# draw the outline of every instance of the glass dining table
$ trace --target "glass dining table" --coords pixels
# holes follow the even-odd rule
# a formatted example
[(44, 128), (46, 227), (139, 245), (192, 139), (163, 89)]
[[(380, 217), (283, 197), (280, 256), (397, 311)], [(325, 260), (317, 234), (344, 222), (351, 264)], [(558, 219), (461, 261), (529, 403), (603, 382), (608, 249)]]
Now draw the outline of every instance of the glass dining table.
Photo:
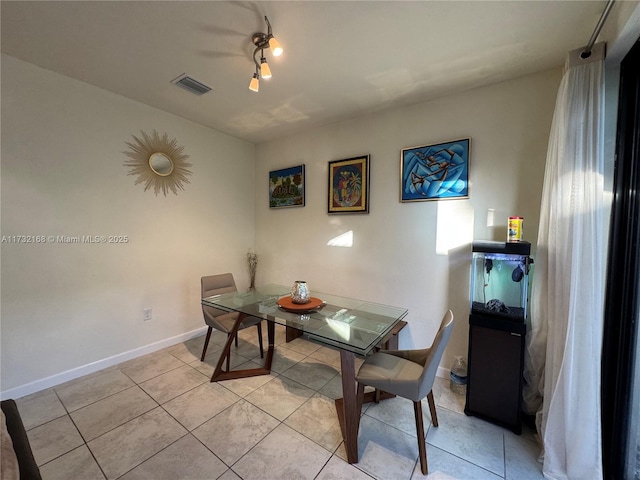
[[(269, 374), (273, 360), (276, 324), (285, 326), (287, 331), (287, 341), (299, 336), (328, 347), (340, 350), (343, 397), (335, 401), (349, 463), (356, 463), (358, 459), (357, 439), (360, 415), (357, 404), (355, 374), (355, 356), (366, 356), (389, 341), (408, 311), (403, 308), (364, 301), (352, 298), (311, 291), (311, 302), (307, 305), (291, 304), (290, 287), (269, 284), (248, 292), (235, 292), (203, 298), (202, 305), (239, 314), (211, 377), (212, 382), (230, 379)], [(239, 327), (245, 317), (257, 317), (267, 321), (268, 345), (263, 367), (241, 370), (224, 370), (224, 365)], [(369, 393), (365, 401), (374, 400)]]

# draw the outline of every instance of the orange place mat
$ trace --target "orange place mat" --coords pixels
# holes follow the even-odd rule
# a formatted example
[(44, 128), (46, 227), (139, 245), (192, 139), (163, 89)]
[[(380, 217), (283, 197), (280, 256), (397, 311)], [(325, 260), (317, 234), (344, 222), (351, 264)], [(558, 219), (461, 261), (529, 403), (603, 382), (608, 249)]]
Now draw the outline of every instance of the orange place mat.
[(280, 307), (286, 310), (294, 312), (304, 312), (308, 311), (313, 310), (323, 305), (323, 301), (321, 299), (314, 297), (310, 297), (310, 302), (303, 304), (299, 304), (293, 303), (291, 296), (287, 296), (280, 298), (277, 302)]

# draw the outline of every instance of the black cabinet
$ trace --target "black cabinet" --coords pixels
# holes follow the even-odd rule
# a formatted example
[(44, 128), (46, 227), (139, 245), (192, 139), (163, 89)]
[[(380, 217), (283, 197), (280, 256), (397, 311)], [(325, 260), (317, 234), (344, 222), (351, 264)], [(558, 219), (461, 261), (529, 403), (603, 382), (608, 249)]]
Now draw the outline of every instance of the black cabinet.
[(479, 417), (510, 429), (517, 434), (521, 434), (521, 404), (526, 326), (524, 322), (471, 313), (469, 320), (468, 378), (465, 414)]

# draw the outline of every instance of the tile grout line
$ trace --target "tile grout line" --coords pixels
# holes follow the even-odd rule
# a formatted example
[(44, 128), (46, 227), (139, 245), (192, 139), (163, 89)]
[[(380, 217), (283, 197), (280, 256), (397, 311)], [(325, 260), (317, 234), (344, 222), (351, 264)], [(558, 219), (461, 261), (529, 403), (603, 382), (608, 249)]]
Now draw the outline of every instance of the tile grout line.
[[(293, 352), (303, 357), (299, 360), (294, 362), (284, 357), (290, 365), (286, 369), (281, 372), (272, 372), (273, 377), (263, 384), (250, 390), (248, 394), (240, 395), (223, 384), (227, 382), (215, 382), (227, 392), (236, 396), (237, 398), (223, 410), (191, 429), (184, 425), (165, 408), (166, 404), (186, 394), (211, 382), (204, 382), (189, 388), (183, 392), (165, 401), (161, 404), (150, 395), (141, 385), (146, 382), (159, 377), (187, 365), (196, 372), (206, 376), (205, 374), (196, 368), (198, 357), (191, 362), (188, 362), (178, 357), (176, 353), (172, 353), (165, 350), (161, 350), (175, 359), (179, 360), (182, 365), (177, 366), (159, 374), (144, 380), (137, 382), (117, 366), (109, 368), (119, 372), (133, 383), (124, 389), (101, 398), (70, 412), (57, 391), (58, 386), (51, 388), (57, 399), (60, 403), (83, 442), (82, 444), (57, 457), (46, 462), (43, 466), (48, 464), (61, 457), (82, 447), (83, 445), (87, 447), (93, 460), (103, 476), (107, 477), (102, 467), (98, 462), (92, 450), (88, 447), (88, 443), (85, 437), (80, 431), (76, 423), (71, 414), (94, 405), (102, 400), (106, 400), (118, 394), (137, 387), (148, 397), (153, 401), (154, 407), (147, 411), (139, 414), (125, 422), (126, 423), (147, 413), (159, 407), (186, 432), (177, 439), (172, 442), (117, 477), (120, 478), (163, 452), (171, 446), (189, 436), (193, 438), (224, 465), (228, 468), (222, 475), (229, 471), (237, 475), (232, 467), (256, 448), (256, 446), (262, 442), (277, 428), (284, 425), (296, 432), (320, 448), (329, 453), (329, 458), (322, 466), (314, 478), (319, 476), (334, 456), (340, 460), (344, 460), (336, 454), (345, 441), (341, 440), (333, 451), (328, 449), (303, 433), (285, 423), (286, 421), (303, 408), (313, 399), (318, 395), (331, 401), (334, 399), (320, 391), (337, 377), (341, 375), (340, 369), (324, 360), (314, 357), (321, 348), (317, 348), (309, 353), (304, 353), (293, 349), (289, 349)], [(232, 465), (228, 465), (198, 438), (192, 433), (197, 429), (214, 418), (222, 414), (230, 408), (237, 404), (242, 400), (248, 403), (254, 408), (274, 419), (277, 423), (276, 427), (268, 432), (260, 441), (256, 443), (238, 459)], [(280, 420), (246, 398), (270, 382), (279, 378), (284, 379), (311, 391), (311, 396), (304, 399), (303, 403), (297, 406), (282, 420)], [(304, 362), (319, 363), (337, 370), (336, 374), (317, 388), (306, 385), (284, 374), (287, 371)], [(438, 449), (488, 473), (494, 474), (496, 473), (469, 460), (429, 443), (430, 446)], [(504, 432), (502, 432), (503, 475), (502, 479), (507, 479), (507, 440)], [(448, 398), (441, 398), (446, 405), (437, 405), (438, 409), (442, 409), (452, 413), (459, 414), (460, 412), (451, 408), (454, 404), (450, 402)], [(390, 427), (402, 433), (408, 433), (397, 428), (393, 424), (389, 424), (370, 415), (363, 409), (362, 416), (366, 415), (371, 418), (378, 420)], [(367, 472), (358, 468), (358, 464), (352, 466), (367, 477), (376, 478)], [(66, 415), (61, 416), (47, 421), (30, 429), (31, 430), (59, 419)], [(252, 358), (248, 358), (242, 355), (235, 353), (240, 357), (244, 358), (248, 362), (254, 362), (259, 356), (259, 354)], [(120, 424), (95, 438), (99, 438), (121, 426)], [(417, 463), (414, 463), (413, 469), (409, 474), (409, 478), (412, 478), (416, 468)], [(427, 437), (432, 425), (430, 424), (424, 437)], [(188, 349), (190, 353), (196, 357), (196, 352), (192, 352)], [(243, 341), (251, 344), (255, 347), (251, 342), (241, 339)], [(535, 443), (534, 439), (526, 439)], [(282, 346), (287, 349), (283, 342)]]

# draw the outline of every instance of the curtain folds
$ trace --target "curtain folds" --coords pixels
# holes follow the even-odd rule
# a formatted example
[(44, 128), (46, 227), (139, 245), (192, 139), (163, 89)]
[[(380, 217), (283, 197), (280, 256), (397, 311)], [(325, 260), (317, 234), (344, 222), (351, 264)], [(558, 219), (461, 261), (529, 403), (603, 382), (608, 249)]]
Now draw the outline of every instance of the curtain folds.
[(603, 118), (604, 113), (603, 44), (600, 53), (586, 61), (579, 58), (580, 51), (571, 52), (558, 93), (547, 154), (531, 301), (531, 327), (527, 342), (524, 402), (526, 411), (536, 414), (536, 422), (543, 446), (543, 474), (550, 479), (602, 479), (600, 404), (600, 378), (604, 291), (604, 241)]

